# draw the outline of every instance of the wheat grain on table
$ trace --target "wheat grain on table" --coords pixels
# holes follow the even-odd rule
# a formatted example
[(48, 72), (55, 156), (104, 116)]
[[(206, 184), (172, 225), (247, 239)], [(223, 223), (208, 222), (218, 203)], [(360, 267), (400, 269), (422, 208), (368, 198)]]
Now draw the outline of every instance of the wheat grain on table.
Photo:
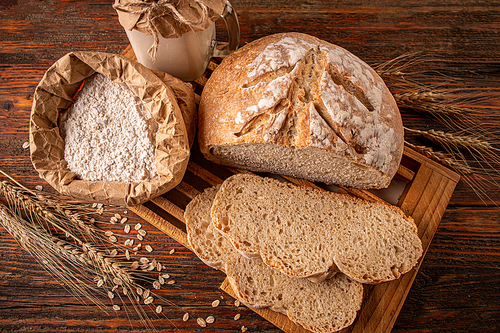
[[(390, 325), (393, 332), (498, 332), (500, 312), (500, 235), (500, 189), (494, 186), (487, 190), (488, 198), (484, 204), (467, 183), (459, 181), (450, 195), (450, 187), (456, 179), (436, 169), (440, 165), (426, 159), (422, 160), (409, 149), (398, 173), (404, 180), (413, 179), (414, 187), (405, 194), (403, 210), (423, 221), (441, 220), (437, 226), (432, 221), (418, 230), (429, 245), (418, 271), (400, 283), (412, 286), (403, 294), (404, 302), (393, 298), (381, 304), (375, 296), (394, 295), (398, 289), (390, 284), (373, 293), (367, 304), (373, 309), (372, 313), (364, 313), (357, 319), (368, 333)], [(498, 112), (500, 101), (496, 96), (500, 90), (499, 66), (500, 36), (497, 29), (500, 18), (500, 2), (438, 0), (385, 2), (329, 1), (283, 1), (231, 0), (239, 16), (241, 28), (241, 45), (271, 33), (297, 31), (313, 35), (345, 48), (372, 66), (405, 54), (421, 54), (431, 51), (434, 61), (427, 64), (449, 77), (460, 78), (447, 88), (452, 91), (466, 82), (471, 91), (481, 90), (483, 96), (481, 111), (474, 115), (482, 118), (484, 127), (496, 132), (500, 127)], [(120, 54), (127, 50), (128, 41), (110, 1), (5, 1), (0, 2), (1, 31), (0, 66), (0, 168), (29, 189), (42, 185), (43, 191), (55, 193), (35, 172), (29, 157), (28, 137), (30, 113), (34, 90), (47, 68), (66, 53), (77, 50), (98, 51)], [(279, 329), (270, 317), (235, 304), (235, 299), (220, 288), (225, 278), (223, 274), (204, 265), (183, 243), (182, 212), (193, 195), (225, 178), (234, 172), (205, 162), (195, 147), (184, 183), (168, 194), (135, 209), (105, 207), (103, 213), (104, 229), (119, 235), (132, 235), (134, 242), (129, 251), (141, 244), (140, 252), (162, 263), (164, 297), (171, 303), (163, 304), (160, 312), (155, 305), (150, 308), (152, 323), (160, 332), (279, 332), (290, 329), (284, 321)], [(109, 309), (106, 314), (92, 303), (84, 304), (70, 293), (19, 246), (5, 228), (0, 227), (0, 329), (7, 332), (119, 332), (146, 332), (137, 314), (113, 310), (108, 295), (102, 295)], [(445, 126), (435, 125), (434, 119), (408, 109), (401, 109), (405, 127), (425, 131), (446, 131)], [(431, 144), (417, 133), (407, 133), (405, 139), (423, 146)], [(218, 40), (227, 38), (223, 21), (216, 23)], [(146, 233), (142, 241), (137, 238), (138, 232), (134, 228), (138, 223)], [(109, 221), (116, 213), (129, 220), (123, 223)], [(385, 310), (387, 306), (400, 310), (397, 318)], [(366, 199), (377, 200), (377, 196), (370, 192), (362, 192)], [(129, 234), (124, 233), (124, 223), (132, 226)], [(362, 195), (354, 190), (344, 188), (340, 191)], [(198, 317), (205, 321), (206, 328), (197, 323)], [(443, 207), (442, 200), (449, 195), (449, 203)], [(197, 94), (201, 93), (199, 83), (194, 83)], [(153, 251), (147, 252), (145, 245), (150, 245)], [(218, 307), (211, 307), (215, 300), (219, 301)], [(156, 228), (151, 221), (161, 221)], [(165, 229), (176, 234), (167, 236)]]

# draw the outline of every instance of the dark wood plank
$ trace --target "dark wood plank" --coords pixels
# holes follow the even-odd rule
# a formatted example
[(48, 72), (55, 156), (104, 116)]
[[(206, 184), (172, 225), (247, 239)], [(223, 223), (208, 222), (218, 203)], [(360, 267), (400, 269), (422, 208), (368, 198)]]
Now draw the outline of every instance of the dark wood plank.
[[(267, 34), (285, 31), (302, 31), (341, 45), (371, 64), (387, 60), (408, 52), (432, 51), (441, 60), (430, 65), (444, 73), (460, 78), (462, 85), (483, 88), (491, 97), (500, 86), (500, 36), (498, 28), (500, 17), (500, 1), (467, 0), (381, 1), (376, 2), (299, 0), (285, 1), (231, 0), (239, 14), (242, 31), (241, 45)], [(120, 54), (129, 44), (109, 0), (77, 1), (26, 1), (6, 0), (0, 2), (1, 39), (0, 62), (0, 168), (8, 172), (26, 186), (43, 185), (45, 190), (54, 191), (38, 177), (31, 164), (28, 151), (21, 147), (28, 137), (28, 123), (33, 91), (47, 68), (62, 55), (74, 50), (93, 50)], [(433, 239), (394, 327), (392, 332), (496, 332), (500, 331), (499, 250), (500, 211), (496, 206), (485, 207), (468, 185), (461, 181), (456, 188)], [(21, 249), (5, 229), (0, 228), (0, 328), (5, 331), (34, 332), (145, 331), (134, 314), (129, 321), (124, 314), (104, 313), (92, 305), (83, 306)], [(173, 331), (174, 324), (180, 332), (202, 331), (193, 319), (184, 324), (180, 318), (185, 310), (202, 318), (215, 313), (210, 301), (224, 296), (223, 304), (216, 309), (216, 323), (202, 330), (217, 332), (238, 331), (243, 324), (252, 332), (279, 332), (275, 327), (245, 307), (235, 308), (229, 296), (217, 288), (224, 279), (222, 274), (206, 267), (179, 243), (148, 224), (148, 242), (164, 252), (172, 247), (176, 248), (176, 256), (164, 258), (175, 274), (183, 279), (181, 287), (167, 292), (169, 298), (183, 309), (168, 309), (167, 315), (172, 321), (156, 318), (153, 323), (161, 331)], [(421, 129), (440, 128), (433, 120), (409, 110), (402, 110), (404, 125)], [(497, 108), (480, 117), (489, 128), (498, 130), (500, 119), (497, 113), (500, 102), (499, 98), (487, 102)], [(494, 203), (500, 204), (500, 189), (492, 186), (486, 190)], [(223, 23), (218, 22), (218, 36), (225, 38)], [(205, 168), (204, 162), (195, 151), (193, 160)], [(144, 221), (129, 211), (131, 222)], [(232, 318), (239, 311), (243, 318), (237, 323)], [(406, 138), (421, 140), (413, 134)]]

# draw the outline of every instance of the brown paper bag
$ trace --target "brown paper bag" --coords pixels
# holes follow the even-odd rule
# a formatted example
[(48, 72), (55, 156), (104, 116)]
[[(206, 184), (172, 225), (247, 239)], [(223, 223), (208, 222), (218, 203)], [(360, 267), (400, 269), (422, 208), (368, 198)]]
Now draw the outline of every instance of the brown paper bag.
[[(48, 69), (35, 91), (30, 123), (30, 149), (32, 162), (41, 177), (62, 194), (68, 195), (80, 200), (125, 206), (137, 205), (166, 192), (179, 184), (184, 175), (190, 155), (190, 147), (194, 139), (196, 109), (193, 90), (183, 82), (167, 74), (161, 73), (162, 80), (148, 69), (135, 61), (120, 55), (96, 52), (72, 52), (61, 58)], [(144, 103), (146, 108), (157, 122), (161, 124), (156, 136), (155, 155), (157, 171), (160, 176), (158, 180), (135, 183), (108, 181), (89, 181), (77, 179), (76, 175), (67, 168), (67, 163), (64, 159), (64, 140), (61, 135), (58, 123), (60, 113), (68, 109), (73, 103), (73, 98), (84, 80), (96, 72), (104, 75), (115, 82), (126, 84)]]

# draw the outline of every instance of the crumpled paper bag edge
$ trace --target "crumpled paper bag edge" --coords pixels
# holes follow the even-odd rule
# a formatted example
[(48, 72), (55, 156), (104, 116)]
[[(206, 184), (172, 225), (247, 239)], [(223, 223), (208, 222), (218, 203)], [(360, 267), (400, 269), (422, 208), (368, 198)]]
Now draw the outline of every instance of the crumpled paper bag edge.
[[(34, 167), (39, 173), (40, 177), (44, 179), (60, 193), (82, 200), (124, 206), (134, 206), (169, 191), (180, 183), (187, 167), (190, 153), (190, 146), (185, 124), (174, 94), (162, 80), (149, 70), (135, 61), (120, 55), (83, 51), (81, 52), (70, 52), (54, 63), (47, 71), (35, 91), (30, 120), (30, 150)], [(170, 111), (168, 121), (177, 121), (175, 140), (182, 141), (175, 153), (178, 161), (173, 163), (171, 175), (161, 176), (159, 180), (138, 183), (112, 182), (99, 181), (95, 182), (79, 180), (67, 167), (61, 147), (63, 140), (60, 136), (53, 146), (51, 141), (57, 140), (55, 130), (58, 126), (52, 110), (51, 120), (40, 118), (40, 99), (52, 106), (46, 99), (51, 99), (50, 85), (46, 86), (47, 76), (54, 75), (51, 71), (57, 71), (61, 61), (66, 62), (62, 66), (70, 66), (74, 65), (75, 58), (94, 70), (109, 77), (114, 81), (121, 76), (116, 73), (116, 69), (105, 61), (118, 62), (122, 71), (132, 71), (142, 77), (149, 82), (154, 82), (162, 92), (161, 96), (167, 96), (172, 107)], [(68, 84), (72, 84), (72, 73), (65, 73), (57, 80), (61, 80)], [(88, 77), (93, 74), (88, 68), (81, 73), (76, 73), (76, 79), (81, 78), (77, 75)], [(168, 107), (164, 101), (158, 101), (149, 100), (150, 104), (161, 104), (160, 108)], [(59, 87), (53, 87), (54, 93), (60, 93)], [(60, 96), (54, 99), (58, 102), (64, 98)], [(163, 152), (162, 158), (170, 152)], [(92, 62), (93, 66), (89, 65), (86, 61)], [(109, 74), (104, 70), (108, 66)], [(43, 135), (48, 133), (52, 134), (48, 137)], [(134, 83), (130, 87), (133, 91)], [(162, 149), (161, 145), (157, 149)], [(45, 162), (50, 159), (50, 163)]]

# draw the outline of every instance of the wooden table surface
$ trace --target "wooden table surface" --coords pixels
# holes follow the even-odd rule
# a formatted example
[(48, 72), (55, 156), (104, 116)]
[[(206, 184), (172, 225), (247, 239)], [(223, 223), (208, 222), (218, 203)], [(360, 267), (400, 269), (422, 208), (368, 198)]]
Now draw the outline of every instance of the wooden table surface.
[[(342, 46), (370, 64), (375, 64), (412, 52), (431, 52), (441, 60), (435, 64), (443, 72), (463, 80), (468, 86), (483, 89), (485, 95), (497, 97), (487, 102), (494, 108), (485, 108), (485, 114), (479, 116), (483, 125), (493, 131), (499, 130), (500, 92), (500, 1), (464, 0), (378, 1), (260, 0), (231, 0), (238, 13), (241, 26), (241, 45), (269, 34), (288, 31), (304, 32)], [(456, 188), (406, 301), (394, 326), (393, 332), (500, 332), (500, 188), (492, 186), (487, 189), (490, 199), (483, 203), (466, 183), (461, 181)], [(36, 173), (30, 161), (29, 150), (22, 147), (28, 139), (30, 110), (34, 90), (48, 66), (70, 51), (85, 50), (122, 53), (129, 44), (110, 1), (70, 1), (0, 0), (0, 168), (31, 189), (41, 184), (44, 190), (55, 193)], [(4, 228), (0, 226), (0, 332), (87, 332), (146, 331), (134, 313), (109, 311), (105, 313), (92, 304), (84, 304), (65, 289), (61, 283), (52, 277), (27, 253), (22, 249)], [(142, 223), (149, 234), (144, 242), (152, 245), (157, 256), (176, 283), (162, 294), (173, 305), (164, 307), (163, 317), (150, 316), (157, 330), (165, 332), (240, 332), (243, 325), (251, 332), (278, 332), (275, 327), (244, 306), (236, 307), (232, 298), (218, 288), (225, 275), (204, 265), (191, 252), (126, 209), (108, 209), (105, 215), (117, 212), (128, 217), (131, 224)], [(402, 110), (404, 125), (411, 128), (425, 130), (442, 128), (432, 119), (409, 110)], [(202, 329), (193, 318), (215, 316), (216, 322)], [(431, 144), (409, 133), (406, 139)], [(220, 39), (226, 38), (223, 25), (219, 22)], [(192, 318), (184, 323), (182, 315), (189, 312)], [(212, 300), (221, 300), (219, 307), (212, 307)], [(234, 316), (239, 313), (242, 318), (235, 322)]]

